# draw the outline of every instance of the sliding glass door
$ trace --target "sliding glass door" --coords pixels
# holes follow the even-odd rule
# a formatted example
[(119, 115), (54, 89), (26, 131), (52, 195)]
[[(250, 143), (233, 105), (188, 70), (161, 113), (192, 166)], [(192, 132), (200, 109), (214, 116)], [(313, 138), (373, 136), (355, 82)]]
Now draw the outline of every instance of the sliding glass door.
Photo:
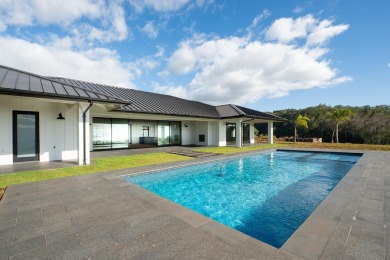
[(93, 118), (92, 134), (93, 150), (106, 150), (111, 149), (148, 147), (159, 146), (181, 145), (181, 122), (177, 121), (157, 121), (135, 120), (122, 119), (104, 118), (97, 118)]
[(227, 145), (235, 145), (236, 143), (236, 124), (234, 123), (226, 123), (226, 141)]
[(181, 145), (181, 123), (178, 121), (158, 121), (158, 146), (168, 146)]
[(93, 150), (113, 149), (124, 148), (128, 148), (130, 140), (129, 142), (131, 125), (129, 125), (129, 121), (126, 119), (121, 119), (99, 118), (93, 118)]

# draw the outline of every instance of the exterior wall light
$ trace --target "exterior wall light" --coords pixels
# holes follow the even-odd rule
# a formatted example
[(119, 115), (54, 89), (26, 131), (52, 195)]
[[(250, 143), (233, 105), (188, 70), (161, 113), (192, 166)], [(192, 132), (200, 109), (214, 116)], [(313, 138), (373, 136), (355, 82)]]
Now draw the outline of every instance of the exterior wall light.
[(63, 117), (61, 111), (58, 115), (57, 119), (62, 120), (66, 119)]

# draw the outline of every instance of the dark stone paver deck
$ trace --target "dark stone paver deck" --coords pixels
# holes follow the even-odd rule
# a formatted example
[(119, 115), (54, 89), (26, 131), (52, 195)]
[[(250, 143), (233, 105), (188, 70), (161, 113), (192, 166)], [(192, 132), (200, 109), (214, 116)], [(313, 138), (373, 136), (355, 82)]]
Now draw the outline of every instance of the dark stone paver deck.
[(218, 223), (125, 181), (120, 175), (129, 174), (166, 167), (223, 158), (219, 156), (169, 164), (58, 179), (18, 185), (9, 187), (0, 203), (0, 259), (40, 259), (44, 258), (57, 259), (167, 259), (197, 259), (202, 258), (225, 259), (383, 259), (390, 256), (385, 249), (390, 247), (390, 152), (365, 152), (365, 154), (314, 212), (279, 250), (248, 236)]

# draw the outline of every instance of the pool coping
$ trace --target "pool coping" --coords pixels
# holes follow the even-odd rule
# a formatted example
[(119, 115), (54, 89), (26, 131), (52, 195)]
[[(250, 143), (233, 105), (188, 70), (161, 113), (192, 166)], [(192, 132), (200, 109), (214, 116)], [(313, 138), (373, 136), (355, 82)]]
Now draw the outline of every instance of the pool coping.
[[(343, 178), (325, 198), (302, 224), (279, 249), (255, 239), (258, 243), (258, 247), (266, 252), (270, 250), (270, 247), (276, 251), (281, 251), (277, 254), (284, 255), (288, 255), (305, 259), (334, 258), (341, 258), (354, 253), (347, 252), (348, 242), (354, 222), (358, 217), (359, 210), (359, 203), (363, 197), (357, 200), (356, 196), (364, 194), (364, 180), (361, 179), (371, 171), (374, 164), (366, 161), (372, 160), (371, 155), (378, 152), (359, 150), (328, 149), (284, 148), (282, 149), (270, 149), (259, 151), (251, 151), (235, 154), (222, 155), (194, 162), (182, 162), (178, 165), (163, 167), (153, 170), (148, 170), (117, 176), (122, 178), (133, 175), (144, 174), (188, 166), (192, 166), (215, 161), (222, 161), (252, 154), (263, 154), (275, 151), (294, 151), (328, 153), (354, 154), (358, 154), (362, 156)], [(219, 231), (212, 234), (224, 237), (227, 232), (232, 239), (242, 240), (241, 236), (247, 236), (239, 231), (207, 218), (209, 221), (218, 227)], [(184, 207), (183, 208), (200, 218), (206, 218), (202, 215)], [(342, 233), (344, 239), (344, 243), (340, 242), (340, 237), (337, 236)], [(184, 221), (188, 220), (188, 214), (183, 220), (179, 214), (177, 217)], [(379, 251), (378, 256), (384, 256), (384, 250), (382, 255)], [(160, 196), (146, 190), (144, 190), (156, 196)], [(171, 202), (181, 207), (177, 203)], [(381, 190), (379, 187), (374, 188)]]

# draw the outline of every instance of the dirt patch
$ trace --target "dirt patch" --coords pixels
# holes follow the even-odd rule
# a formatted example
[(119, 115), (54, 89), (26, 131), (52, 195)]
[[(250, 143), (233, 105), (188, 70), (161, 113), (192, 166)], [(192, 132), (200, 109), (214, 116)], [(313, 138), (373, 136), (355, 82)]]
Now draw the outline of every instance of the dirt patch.
[(0, 188), (0, 200), (1, 200), (5, 192), (5, 189), (4, 188)]

